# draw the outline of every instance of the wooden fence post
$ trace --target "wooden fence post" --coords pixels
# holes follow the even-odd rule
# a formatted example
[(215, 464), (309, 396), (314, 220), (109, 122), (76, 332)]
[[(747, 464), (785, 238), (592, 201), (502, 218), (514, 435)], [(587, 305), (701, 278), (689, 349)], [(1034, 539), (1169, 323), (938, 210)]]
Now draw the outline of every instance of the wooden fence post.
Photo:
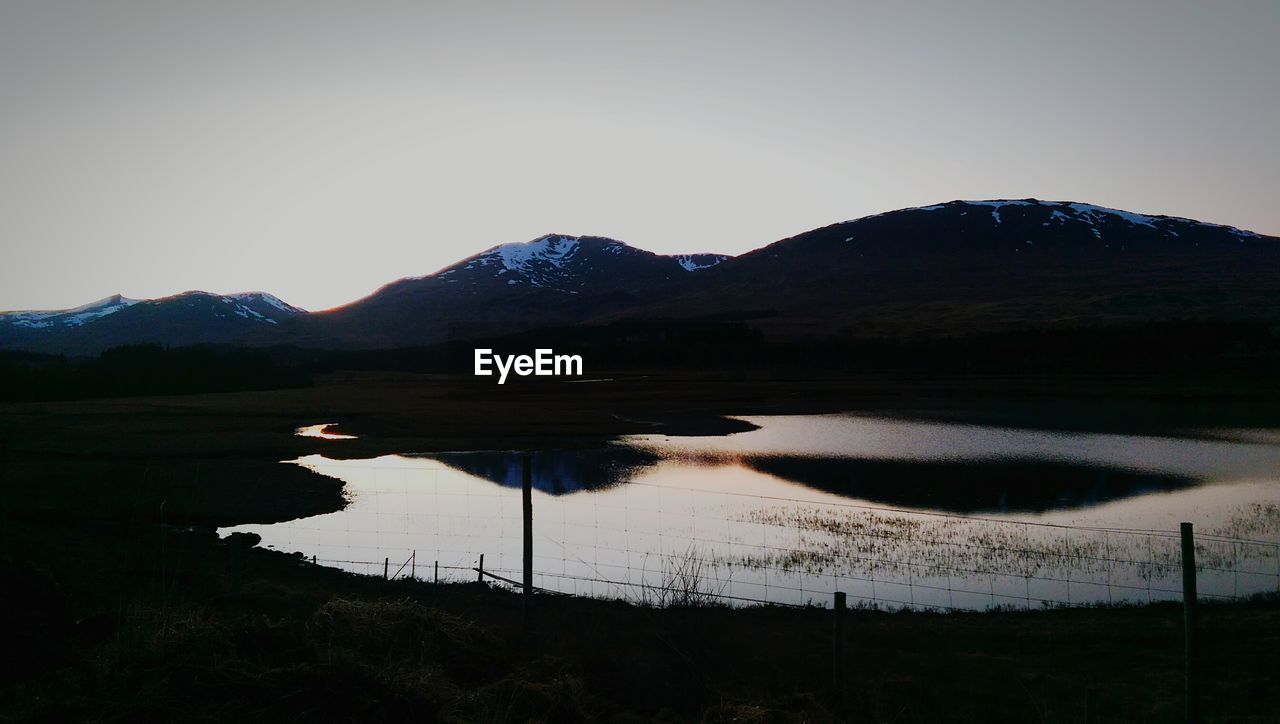
[(482, 552), (479, 557), (479, 563), (477, 569), (477, 583), (483, 582), (484, 570), (483, 566), (484, 562), (484, 555)]
[(388, 580), (389, 576), (389, 557), (384, 557), (384, 580)]
[(437, 584), (439, 583), (439, 565), (437, 559), (434, 564), (434, 583)]
[(1184, 521), (1181, 525), (1181, 543), (1184, 610), (1185, 666), (1185, 721), (1191, 724), (1199, 721), (1198, 670), (1197, 591), (1197, 579), (1193, 527), (1192, 523)]
[(416, 581), (416, 549), (413, 549), (411, 556), (411, 578)]
[(836, 701), (838, 705), (844, 706), (847, 700), (847, 685), (845, 669), (845, 613), (847, 601), (846, 592), (835, 592), (833, 610), (833, 682)]
[(523, 608), (524, 624), (526, 632), (531, 631), (532, 621), (533, 574), (532, 486), (532, 463), (530, 453), (523, 455), (522, 476), (523, 520)]

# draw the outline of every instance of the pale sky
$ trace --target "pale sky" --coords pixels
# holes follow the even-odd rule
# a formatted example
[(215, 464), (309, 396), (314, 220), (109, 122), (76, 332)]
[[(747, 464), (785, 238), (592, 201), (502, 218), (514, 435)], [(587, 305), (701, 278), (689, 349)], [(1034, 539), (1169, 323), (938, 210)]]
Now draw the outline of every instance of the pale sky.
[(144, 298), (197, 289), (218, 292), (265, 290), (311, 310), (349, 302), (398, 277), (424, 275), (490, 246), (551, 233), (608, 235), (654, 252), (741, 252), (836, 220), (959, 198), (1040, 197), (1195, 218), (1280, 235), (1280, 2), (865, 2), (310, 2), (0, 0), (0, 309), (70, 307), (117, 292)]

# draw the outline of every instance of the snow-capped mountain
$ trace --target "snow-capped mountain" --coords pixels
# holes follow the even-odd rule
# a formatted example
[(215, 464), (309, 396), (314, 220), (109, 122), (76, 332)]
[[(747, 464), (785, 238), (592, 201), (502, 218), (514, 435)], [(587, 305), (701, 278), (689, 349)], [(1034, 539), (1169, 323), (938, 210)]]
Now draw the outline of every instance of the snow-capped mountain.
[(1096, 238), (1103, 239), (1105, 230), (1124, 232), (1144, 227), (1168, 237), (1176, 238), (1186, 231), (1220, 231), (1241, 240), (1261, 238), (1257, 233), (1181, 217), (1142, 214), (1083, 203), (1032, 199), (1014, 200), (984, 200), (956, 201), (928, 206), (910, 208), (856, 219), (843, 224), (854, 224), (889, 215), (899, 215), (917, 212), (951, 212), (961, 217), (974, 213), (980, 215), (989, 211), (992, 222), (996, 225), (1011, 224), (1024, 227), (1027, 223), (1037, 223), (1042, 227), (1071, 227), (1077, 230), (1085, 230)]
[(276, 323), (299, 314), (304, 314), (306, 310), (287, 304), (276, 296), (263, 292), (246, 292), (222, 296), (243, 310), (237, 309), (235, 313), (243, 315), (240, 311), (247, 311), (252, 319), (254, 314), (263, 321), (270, 323)]
[(267, 293), (253, 292), (225, 295), (193, 291), (159, 299), (137, 300), (115, 295), (72, 310), (0, 312), (0, 347), (75, 353), (92, 353), (108, 347), (127, 344), (154, 343), (173, 345), (204, 343), (233, 343), (241, 341), (256, 327), (271, 327), (305, 312)]
[(430, 276), (452, 284), (485, 284), (496, 282), (510, 286), (518, 285), (576, 293), (604, 284), (617, 284), (608, 275), (616, 270), (634, 275), (638, 272), (675, 278), (684, 273), (711, 267), (729, 257), (716, 254), (701, 254), (665, 256), (635, 248), (616, 240), (600, 237), (582, 237), (548, 234), (528, 242), (501, 244)]
[(688, 308), (716, 314), (751, 311), (765, 330), (778, 334), (911, 335), (951, 335), (979, 331), (1051, 326), (1127, 324), (1156, 320), (1280, 320), (1271, 298), (1280, 291), (1280, 241), (1249, 231), (1172, 216), (1135, 213), (1085, 203), (1018, 199), (955, 201), (876, 214), (816, 229), (731, 259), (704, 273), (698, 288), (663, 299), (647, 313), (657, 316), (675, 315)]
[(497, 245), (432, 274), (398, 280), (347, 306), (308, 314), (262, 292), (226, 295), (191, 292), (164, 299), (138, 301), (116, 296), (73, 310), (0, 313), (0, 347), (91, 353), (118, 344), (152, 342), (174, 345), (208, 342), (326, 348), (390, 348), (497, 336), (543, 328), (608, 323), (624, 319), (670, 320), (692, 318), (746, 320), (767, 337), (907, 338), (959, 335), (988, 331), (1129, 325), (1174, 320), (1280, 323), (1280, 240), (1240, 229), (1171, 216), (1136, 213), (1074, 201), (1004, 200), (955, 201), (876, 214), (815, 229), (733, 258), (716, 254), (658, 255), (610, 238), (551, 234), (526, 242)]
[(655, 254), (610, 238), (548, 234), (528, 242), (500, 244), (427, 276), (403, 279), (388, 285), (368, 297), (338, 309), (312, 315), (289, 326), (298, 343), (349, 346), (413, 345), (438, 342), (458, 337), (503, 334), (540, 327), (580, 323), (595, 316), (636, 307), (695, 280), (703, 271), (726, 257), (713, 254), (699, 254), (680, 257)]
[(129, 299), (118, 294), (75, 308), (64, 310), (0, 312), (0, 324), (8, 323), (16, 327), (31, 329), (46, 329), (64, 327), (78, 327), (84, 324), (106, 316), (137, 303), (139, 300)]

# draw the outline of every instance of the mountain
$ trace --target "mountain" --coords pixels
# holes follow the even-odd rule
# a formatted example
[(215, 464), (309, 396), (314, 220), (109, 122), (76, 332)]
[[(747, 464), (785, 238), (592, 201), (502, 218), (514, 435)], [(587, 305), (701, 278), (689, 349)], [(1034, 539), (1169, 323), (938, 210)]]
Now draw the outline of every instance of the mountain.
[(24, 311), (0, 313), (0, 347), (72, 354), (90, 354), (112, 347), (130, 344), (157, 343), (172, 346), (209, 343), (240, 343), (258, 327), (272, 327), (306, 312), (264, 292), (221, 295), (192, 291), (168, 297), (150, 300), (135, 300), (116, 295), (74, 309), (51, 311)]
[(663, 256), (603, 237), (548, 234), (528, 242), (501, 244), (427, 276), (404, 279), (391, 283), (366, 298), (340, 308), (295, 319), (282, 330), (282, 339), (302, 346), (372, 347), (409, 346), (580, 323), (601, 315), (643, 308), (660, 296), (707, 272), (729, 257), (716, 254)]
[(1082, 203), (1025, 199), (958, 201), (883, 213), (822, 227), (733, 258), (716, 255), (658, 256), (603, 237), (545, 236), (528, 243), (497, 246), (430, 276), (396, 282), (345, 308), (294, 320), (282, 331), (288, 336), (302, 326), (308, 332), (290, 341), (312, 346), (387, 347), (494, 336), (544, 327), (608, 323), (624, 319), (738, 318), (773, 338), (930, 338), (1014, 330), (1130, 325), (1156, 321), (1280, 322), (1273, 300), (1280, 289), (1280, 245), (1274, 237), (1179, 217), (1141, 214)]
[(697, 287), (669, 295), (643, 310), (648, 317), (740, 314), (772, 336), (842, 335), (860, 337), (940, 336), (1026, 328), (1129, 324), (1163, 320), (1280, 321), (1274, 300), (1280, 291), (1280, 239), (1229, 227), (1169, 216), (1140, 214), (1081, 203), (1026, 199), (952, 202), (885, 213), (830, 225), (792, 237), (728, 260), (704, 272)]
[(441, 280), (448, 284), (474, 289), (496, 286), (523, 286), (576, 294), (611, 289), (622, 289), (669, 281), (690, 272), (712, 267), (728, 258), (724, 255), (708, 254), (665, 256), (635, 248), (616, 240), (600, 237), (577, 237), (551, 234), (523, 243), (510, 243), (493, 247), (429, 276), (407, 281)]
[(652, 320), (659, 328), (669, 320), (736, 320), (764, 339), (935, 339), (989, 333), (1095, 328), (1120, 329), (1153, 322), (1279, 324), (1280, 240), (1235, 228), (1170, 216), (1141, 214), (1077, 202), (1019, 199), (956, 201), (877, 214), (815, 229), (736, 257), (715, 254), (659, 255), (604, 237), (549, 234), (527, 242), (498, 245), (434, 273), (392, 282), (365, 298), (330, 311), (306, 313), (266, 294), (214, 295), (197, 291), (157, 300), (138, 301), (116, 296), (70, 311), (0, 313), (0, 346), (36, 351), (91, 352), (126, 343), (153, 342), (174, 345), (210, 342), (336, 349), (386, 349), (632, 320)]
[(7, 324), (19, 329), (53, 329), (77, 327), (138, 303), (139, 300), (129, 299), (117, 294), (85, 305), (67, 310), (0, 312), (0, 324)]
[(240, 312), (241, 307), (249, 313), (247, 318), (256, 319), (253, 315), (268, 323), (277, 323), (307, 312), (302, 309), (286, 303), (276, 296), (262, 292), (246, 292), (222, 296), (230, 300), (238, 307), (233, 312), (239, 316), (246, 316)]

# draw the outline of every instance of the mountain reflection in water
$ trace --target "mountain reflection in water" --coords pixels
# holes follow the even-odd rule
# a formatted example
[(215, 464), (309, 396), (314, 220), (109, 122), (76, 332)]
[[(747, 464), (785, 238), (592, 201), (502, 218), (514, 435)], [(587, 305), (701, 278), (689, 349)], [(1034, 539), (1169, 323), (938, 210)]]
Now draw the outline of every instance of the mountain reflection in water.
[[(581, 450), (544, 450), (531, 454), (532, 487), (553, 496), (581, 491), (608, 488), (628, 481), (640, 470), (657, 464), (661, 459), (653, 453), (624, 447), (609, 447)], [(517, 451), (436, 453), (426, 456), (452, 468), (506, 487), (522, 487), (524, 453)]]
[[(758, 472), (824, 492), (885, 505), (962, 513), (983, 512), (1029, 512), (1086, 507), (1121, 498), (1181, 489), (1198, 483), (1194, 478), (1042, 461), (1004, 461), (976, 462), (877, 460), (770, 455), (758, 456), (745, 455), (729, 458), (721, 456), (682, 456), (677, 464), (707, 467), (739, 464)], [(532, 487), (555, 496), (602, 489), (627, 482), (668, 461), (653, 453), (623, 446), (578, 450), (547, 450), (531, 453)], [(521, 487), (524, 453), (515, 451), (439, 453), (427, 456), (449, 467), (506, 487)]]

